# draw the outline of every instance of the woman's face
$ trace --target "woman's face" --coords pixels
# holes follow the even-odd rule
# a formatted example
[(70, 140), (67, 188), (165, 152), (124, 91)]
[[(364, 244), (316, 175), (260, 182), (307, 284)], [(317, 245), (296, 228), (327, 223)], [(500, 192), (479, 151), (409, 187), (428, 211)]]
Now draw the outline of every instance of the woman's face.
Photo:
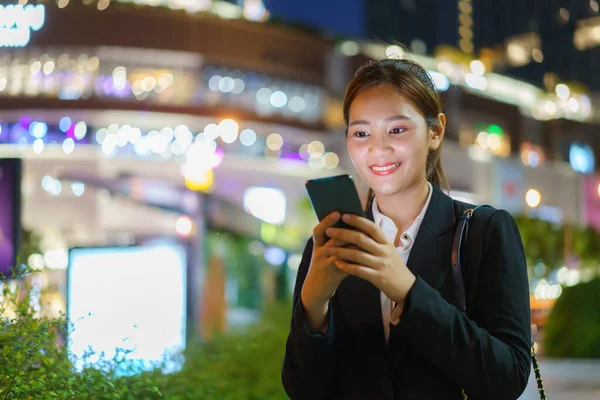
[(429, 150), (438, 148), (443, 136), (444, 119), (441, 124), (441, 134), (427, 125), (423, 114), (391, 85), (381, 84), (365, 90), (358, 94), (350, 106), (347, 145), (350, 157), (356, 170), (363, 180), (379, 195), (387, 196), (402, 192), (426, 179), (426, 163)]

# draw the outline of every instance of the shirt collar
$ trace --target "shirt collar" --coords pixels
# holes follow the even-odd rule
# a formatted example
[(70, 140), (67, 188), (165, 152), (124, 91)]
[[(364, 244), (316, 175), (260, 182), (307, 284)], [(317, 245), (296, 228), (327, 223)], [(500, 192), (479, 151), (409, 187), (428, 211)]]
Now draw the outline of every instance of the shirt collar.
[[(433, 190), (431, 183), (427, 181), (428, 188), (429, 190), (427, 199), (421, 211), (408, 229), (404, 232), (402, 236), (408, 236), (409, 241), (413, 243), (415, 239), (421, 224), (432, 198)], [(398, 230), (394, 223), (391, 219), (380, 212), (375, 197), (372, 203), (372, 209), (374, 221), (378, 226), (388, 234), (395, 236)]]

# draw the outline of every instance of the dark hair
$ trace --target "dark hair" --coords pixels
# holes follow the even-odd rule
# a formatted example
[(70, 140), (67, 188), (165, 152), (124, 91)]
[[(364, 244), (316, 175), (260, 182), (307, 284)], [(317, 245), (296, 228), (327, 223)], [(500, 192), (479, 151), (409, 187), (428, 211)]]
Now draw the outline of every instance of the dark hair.
[[(440, 122), (438, 116), (442, 111), (442, 103), (438, 92), (433, 81), (425, 69), (413, 61), (401, 59), (384, 59), (379, 61), (372, 61), (359, 68), (347, 87), (343, 107), (344, 118), (347, 127), (349, 123), (349, 111), (352, 103), (358, 94), (365, 90), (381, 84), (391, 84), (406, 98), (414, 104), (423, 114), (427, 123), (431, 127)], [(441, 143), (437, 150), (430, 150), (427, 157), (426, 172), (427, 179), (432, 183), (437, 185), (445, 191), (449, 191), (449, 185), (441, 163)], [(369, 202), (372, 197), (372, 190), (369, 190)]]

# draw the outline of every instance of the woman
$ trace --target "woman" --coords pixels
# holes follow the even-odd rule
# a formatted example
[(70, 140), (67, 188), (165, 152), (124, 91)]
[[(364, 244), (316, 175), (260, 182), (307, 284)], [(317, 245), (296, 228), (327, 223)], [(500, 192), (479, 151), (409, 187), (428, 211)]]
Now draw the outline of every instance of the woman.
[[(451, 264), (453, 236), (459, 217), (470, 205), (454, 201), (443, 192), (448, 186), (440, 161), (440, 151), (446, 124), (439, 96), (428, 73), (418, 64), (404, 60), (381, 60), (362, 67), (349, 84), (344, 104), (348, 152), (356, 170), (371, 189), (366, 218), (333, 213), (317, 225), (303, 255), (294, 292), (294, 308), (283, 368), (283, 384), (288, 395), (293, 399), (463, 399), (465, 392), (469, 399), (517, 399), (525, 389), (530, 371), (530, 316), (528, 283), (523, 246), (515, 223), (507, 212), (487, 207), (475, 212), (467, 246), (464, 272), (468, 310), (466, 314), (455, 308)], [(331, 228), (341, 218), (356, 230)]]

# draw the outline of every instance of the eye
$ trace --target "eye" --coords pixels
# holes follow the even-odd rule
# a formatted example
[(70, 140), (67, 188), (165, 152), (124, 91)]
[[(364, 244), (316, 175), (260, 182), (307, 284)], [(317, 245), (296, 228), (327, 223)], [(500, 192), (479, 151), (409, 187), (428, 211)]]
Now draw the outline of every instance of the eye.
[(404, 128), (396, 127), (398, 128), (395, 128), (391, 129), (390, 133), (395, 134), (400, 134), (407, 130)]
[(354, 136), (358, 138), (363, 138), (368, 136), (368, 134), (366, 132), (360, 131), (358, 132), (353, 133), (353, 137)]

